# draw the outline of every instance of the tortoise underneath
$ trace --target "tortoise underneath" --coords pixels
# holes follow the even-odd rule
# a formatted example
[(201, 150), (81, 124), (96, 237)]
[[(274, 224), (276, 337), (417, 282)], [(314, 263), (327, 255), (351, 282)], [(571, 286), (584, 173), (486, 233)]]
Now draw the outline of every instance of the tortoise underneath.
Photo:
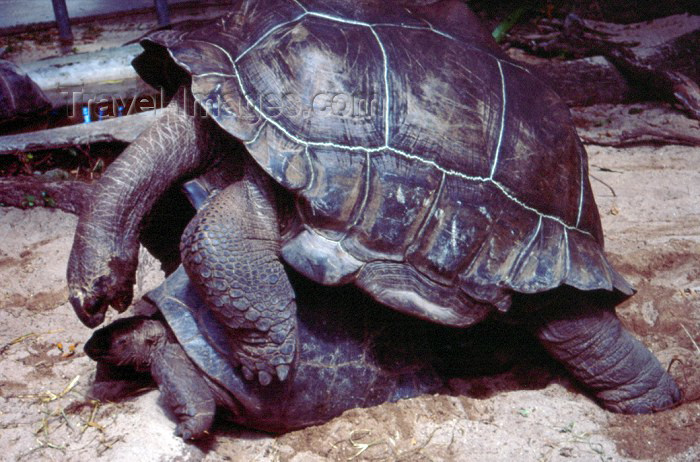
[(123, 389), (138, 388), (140, 382), (124, 368), (150, 373), (178, 421), (176, 433), (184, 439), (200, 438), (212, 425), (216, 407), (226, 408), (236, 423), (251, 428), (273, 432), (284, 432), (324, 422), (351, 408), (370, 406), (438, 391), (444, 384), (444, 369), (454, 369), (446, 345), (459, 343), (462, 331), (425, 323), (398, 314), (376, 309), (368, 298), (346, 290), (306, 287), (305, 294), (298, 302), (299, 332), (302, 347), (295, 372), (285, 381), (264, 386), (244, 379), (242, 373), (233, 367), (220, 352), (228, 350), (226, 330), (213, 318), (181, 266), (160, 287), (147, 294), (146, 299), (157, 306), (159, 313), (153, 316), (136, 316), (120, 319), (94, 332), (85, 346), (86, 354), (98, 363), (98, 379), (93, 386), (93, 393), (100, 399), (115, 399), (124, 394)]
[[(184, 232), (181, 246), (182, 264), (215, 318), (229, 333), (225, 357), (247, 380), (275, 386), (293, 376), (300, 347), (294, 291), (284, 265), (323, 285), (354, 284), (383, 305), (412, 316), (453, 327), (466, 327), (490, 318), (507, 317), (529, 325), (536, 338), (608, 409), (632, 414), (668, 408), (680, 400), (679, 389), (650, 352), (621, 327), (613, 308), (634, 291), (605, 258), (600, 220), (588, 178), (587, 158), (567, 109), (558, 96), (530, 72), (508, 58), (473, 23), (463, 1), (449, 0), (412, 8), (381, 0), (236, 0), (227, 16), (198, 29), (157, 31), (142, 42), (146, 52), (134, 62), (144, 79), (171, 92), (174, 98), (141, 136), (109, 167), (80, 218), (68, 268), (71, 304), (82, 321), (93, 328), (101, 323), (109, 305), (125, 310), (132, 296), (142, 220), (166, 190), (230, 159), (238, 177), (203, 206)], [(372, 103), (363, 111), (334, 95), (358, 96)], [(290, 96), (292, 107), (280, 106), (267, 96)], [(190, 101), (203, 116), (192, 118)]]

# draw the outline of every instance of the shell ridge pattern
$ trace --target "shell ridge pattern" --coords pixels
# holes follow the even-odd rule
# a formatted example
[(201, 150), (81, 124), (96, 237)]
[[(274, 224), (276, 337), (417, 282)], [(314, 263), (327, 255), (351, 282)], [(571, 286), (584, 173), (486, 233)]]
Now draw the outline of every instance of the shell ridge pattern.
[(427, 27), (414, 26), (405, 24), (381, 23), (376, 23), (372, 24), (372, 27), (397, 27), (407, 29), (429, 31), (431, 31), (439, 35), (454, 41), (456, 39), (451, 35), (439, 30), (434, 28), (431, 23), (423, 19), (420, 19), (428, 25)]
[(385, 121), (385, 145), (389, 147), (390, 137), (390, 96), (391, 94), (389, 86), (389, 65), (388, 58), (385, 47), (379, 36), (374, 28), (370, 26), (372, 33), (376, 39), (381, 51), (383, 57), (384, 75), (385, 103), (384, 115)]
[(308, 12), (308, 9), (298, 0), (293, 0), (299, 7), (303, 9), (304, 12)]
[(256, 133), (251, 140), (245, 141), (244, 142), (245, 145), (253, 144), (258, 140), (266, 126), (267, 126), (267, 122), (265, 122), (261, 124)]
[(353, 226), (357, 225), (363, 215), (369, 196), (371, 180), (371, 154), (368, 152), (366, 152), (365, 159), (366, 164), (365, 173), (365, 181), (363, 197), (360, 203), (360, 205), (356, 213), (356, 216), (353, 223)]
[[(310, 167), (309, 169), (310, 173), (310, 174), (307, 185), (304, 189), (305, 191), (309, 189), (314, 183), (316, 175), (316, 173), (315, 169)], [(307, 162), (309, 166), (313, 166), (312, 161), (308, 145), (305, 148), (304, 154)]]
[(535, 242), (535, 241), (541, 230), (542, 226), (542, 217), (540, 216), (538, 220), (538, 223), (536, 228), (528, 242), (523, 248), (520, 253), (520, 254), (512, 266), (511, 274), (519, 274), (522, 265), (530, 253), (530, 251)]
[(583, 211), (584, 196), (585, 192), (584, 190), (585, 176), (585, 165), (584, 160), (580, 151), (581, 151), (579, 148), (580, 168), (580, 176), (579, 183), (580, 187), (579, 196), (579, 201), (576, 222), (576, 226), (579, 226)]
[(442, 171), (442, 174), (438, 188), (434, 198), (428, 212), (425, 216), (421, 225), (418, 231), (414, 237), (411, 242), (407, 247), (407, 249), (411, 249), (416, 243), (421, 241), (423, 235), (429, 223), (431, 218), (435, 213), (438, 206), (438, 203), (442, 194), (446, 180), (446, 173)]
[[(388, 145), (374, 147), (356, 146), (351, 146), (330, 142), (308, 141), (292, 133), (257, 106), (247, 92), (236, 59), (224, 48), (214, 43), (204, 42), (220, 50), (229, 60), (234, 73), (231, 77), (235, 77), (242, 95), (251, 108), (260, 115), (260, 117), (292, 141), (307, 148), (312, 147), (330, 148), (355, 152), (359, 151), (369, 154), (388, 151), (399, 156), (431, 166), (446, 175), (457, 177), (469, 181), (492, 184), (509, 200), (540, 217), (554, 221), (566, 229), (576, 231), (585, 235), (592, 236), (590, 232), (578, 228), (578, 223), (571, 225), (556, 216), (544, 213), (526, 204), (519, 199), (502, 184), (490, 177), (474, 176), (455, 170), (443, 167), (436, 162), (404, 151)], [(284, 26), (300, 20), (307, 16), (313, 16), (337, 22), (370, 28), (377, 39), (385, 57), (386, 51), (372, 24), (311, 11), (305, 9), (304, 13), (292, 20), (274, 27), (275, 31)], [(495, 56), (485, 53), (497, 60), (500, 70), (503, 61)], [(385, 79), (388, 79), (388, 62), (385, 61)], [(385, 117), (388, 117), (388, 103), (385, 112)], [(389, 85), (385, 80), (385, 90)], [(388, 122), (385, 128), (388, 132)], [(508, 64), (519, 67), (510, 63), (505, 61)], [(269, 31), (264, 35), (269, 36)], [(298, 1), (299, 6), (303, 7)], [(389, 97), (387, 93), (387, 102)]]
[(569, 275), (570, 271), (571, 257), (570, 253), (569, 238), (569, 234), (567, 229), (564, 229), (564, 239), (565, 263), (564, 272), (562, 276), (562, 281), (567, 280), (567, 276)]
[(305, 12), (301, 14), (295, 18), (291, 20), (283, 22), (271, 28), (257, 40), (240, 54), (235, 59), (236, 64), (241, 59), (248, 53), (259, 45), (262, 41), (268, 37), (273, 33), (279, 29), (285, 26), (293, 23), (299, 21), (309, 14), (306, 10)]
[(502, 99), (502, 104), (500, 122), (500, 127), (497, 144), (495, 151), (489, 179), (493, 180), (498, 164), (505, 128), (505, 119), (507, 107), (506, 84), (501, 61), (497, 60), (498, 67), (501, 81)]
[(488, 258), (482, 258), (482, 256), (489, 251), (489, 246), (484, 244), (491, 240), (496, 221), (494, 219), (486, 228), (480, 243), (474, 246), (478, 249), (471, 259), (466, 267), (461, 269), (457, 273), (466, 278), (475, 276), (477, 265), (483, 260), (488, 260)]

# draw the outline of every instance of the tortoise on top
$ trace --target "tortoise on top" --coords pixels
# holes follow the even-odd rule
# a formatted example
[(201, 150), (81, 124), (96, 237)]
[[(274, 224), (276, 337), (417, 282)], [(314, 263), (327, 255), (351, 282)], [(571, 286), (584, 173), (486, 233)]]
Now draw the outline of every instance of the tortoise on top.
[[(284, 381), (295, 361), (297, 340), (294, 294), (281, 261), (315, 281), (328, 285), (353, 283), (389, 307), (435, 322), (463, 328), (496, 313), (521, 313), (537, 307), (544, 322), (537, 333), (544, 345), (609, 407), (630, 412), (664, 408), (679, 400), (678, 390), (650, 352), (628, 335), (610, 313), (616, 303), (634, 291), (605, 259), (599, 218), (587, 176), (587, 158), (564, 105), (555, 94), (527, 71), (502, 55), (482, 30), (460, 26), (475, 23), (468, 10), (457, 0), (410, 8), (381, 1), (236, 1), (230, 14), (200, 29), (155, 32), (142, 42), (146, 52), (133, 63), (145, 80), (166, 89), (174, 98), (151, 127), (106, 171), (94, 200), (80, 218), (68, 271), (71, 300), (80, 319), (91, 327), (102, 322), (108, 304), (124, 310), (132, 296), (140, 222), (156, 199), (167, 189), (228, 157), (234, 157), (241, 178), (209, 200), (184, 232), (180, 251), (186, 271), (219, 321), (231, 329), (231, 362), (241, 366), (245, 377), (269, 384), (275, 375)], [(620, 363), (609, 367), (607, 356)]]

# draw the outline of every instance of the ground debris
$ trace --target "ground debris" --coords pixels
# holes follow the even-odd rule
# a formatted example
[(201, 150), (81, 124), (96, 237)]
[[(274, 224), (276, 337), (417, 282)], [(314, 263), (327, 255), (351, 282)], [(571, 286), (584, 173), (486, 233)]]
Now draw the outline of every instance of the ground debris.
[(26, 340), (33, 338), (37, 338), (43, 335), (47, 335), (59, 333), (63, 332), (63, 328), (59, 330), (54, 330), (41, 333), (30, 333), (22, 335), (12, 340), (1, 347), (0, 348), (0, 355), (4, 354), (8, 350), (14, 345), (24, 342)]

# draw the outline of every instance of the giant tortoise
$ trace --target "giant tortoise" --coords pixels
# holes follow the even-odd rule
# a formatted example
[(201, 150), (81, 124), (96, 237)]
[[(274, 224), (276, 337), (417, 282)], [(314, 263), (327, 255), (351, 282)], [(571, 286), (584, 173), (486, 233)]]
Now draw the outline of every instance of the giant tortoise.
[(526, 69), (508, 59), (478, 27), (460, 0), (446, 0), (421, 7), (380, 0), (237, 0), (225, 16), (196, 30), (159, 30), (141, 41), (145, 51), (133, 64), (145, 80), (164, 89), (171, 101), (150, 127), (106, 170), (91, 204), (81, 214), (68, 268), (70, 300), (85, 325), (99, 326), (109, 305), (123, 311), (131, 300), (138, 252), (138, 233), (144, 216), (166, 190), (229, 157), (235, 160), (237, 180), (210, 199), (186, 228), (181, 244), (183, 266), (218, 321), (225, 325), (231, 338), (230, 362), (248, 379), (265, 385), (288, 378), (298, 355), (295, 296), (284, 265), (324, 285), (354, 284), (384, 305), (419, 318), (455, 327), (466, 327), (493, 316), (526, 323), (543, 344), (609, 410), (634, 413), (666, 409), (681, 400), (678, 388), (653, 355), (624, 329), (614, 313), (614, 306), (634, 291), (605, 258), (599, 216), (588, 179), (587, 157), (562, 100)]
[(51, 109), (51, 104), (43, 92), (38, 86), (22, 69), (12, 62), (0, 59), (0, 125), (42, 114)]

